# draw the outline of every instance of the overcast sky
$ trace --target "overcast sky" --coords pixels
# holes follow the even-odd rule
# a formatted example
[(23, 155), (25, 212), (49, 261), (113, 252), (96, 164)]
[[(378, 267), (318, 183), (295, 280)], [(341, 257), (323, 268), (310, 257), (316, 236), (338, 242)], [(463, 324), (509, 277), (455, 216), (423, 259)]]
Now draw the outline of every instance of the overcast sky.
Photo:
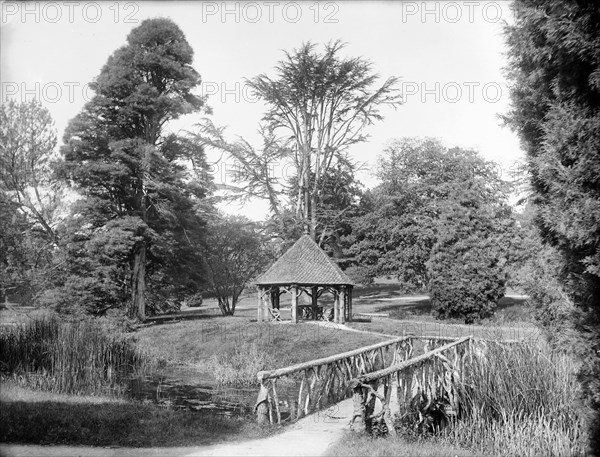
[[(496, 161), (503, 167), (505, 178), (524, 155), (515, 134), (501, 124), (498, 115), (507, 112), (509, 99), (506, 81), (502, 70), (506, 63), (502, 26), (504, 21), (512, 22), (507, 1), (423, 2), (259, 2), (3, 2), (1, 24), (1, 97), (22, 100), (37, 97), (52, 113), (60, 139), (68, 121), (78, 113), (92, 94), (86, 86), (99, 72), (110, 54), (125, 43), (128, 32), (146, 18), (169, 17), (180, 26), (195, 53), (194, 66), (203, 78), (201, 91), (208, 95), (214, 124), (227, 126), (226, 134), (232, 138), (241, 135), (254, 142), (264, 106), (246, 90), (244, 79), (263, 73), (272, 74), (275, 64), (283, 58), (283, 50), (292, 50), (308, 40), (320, 44), (339, 39), (347, 43), (344, 53), (349, 56), (361, 56), (371, 61), (376, 72), (383, 77), (399, 76), (406, 102), (396, 110), (384, 110), (385, 120), (367, 130), (369, 142), (351, 147), (351, 157), (374, 168), (377, 157), (392, 138), (427, 136), (440, 138), (447, 146), (459, 146), (477, 149), (485, 158)], [(263, 219), (267, 205), (254, 204), (243, 207), (231, 206), (226, 211)], [(177, 123), (173, 128), (192, 129), (201, 116), (191, 116)], [(367, 169), (358, 176), (369, 187), (377, 183), (371, 173)]]

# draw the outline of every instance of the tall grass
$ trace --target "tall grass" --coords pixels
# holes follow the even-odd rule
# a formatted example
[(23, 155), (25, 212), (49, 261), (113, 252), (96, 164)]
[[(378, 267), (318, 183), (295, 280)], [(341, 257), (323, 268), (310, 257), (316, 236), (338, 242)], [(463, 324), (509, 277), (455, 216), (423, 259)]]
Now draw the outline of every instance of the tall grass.
[(138, 375), (152, 366), (152, 359), (147, 355), (136, 348), (133, 341), (122, 333), (115, 331), (109, 333), (101, 327), (90, 322), (66, 323), (55, 318), (33, 319), (27, 323), (0, 330), (0, 369), (3, 376), (7, 376), (20, 385), (60, 393), (85, 394), (105, 394), (122, 395), (129, 379), (132, 375)]
[(209, 367), (220, 385), (248, 386), (259, 383), (256, 376), (259, 371), (274, 368), (274, 359), (267, 351), (263, 350), (257, 342), (249, 344), (243, 344), (220, 354), (213, 354), (208, 362)]
[(483, 455), (506, 456), (586, 456), (587, 448), (586, 423), (578, 406), (579, 390), (575, 375), (576, 369), (571, 358), (563, 354), (552, 354), (549, 349), (526, 344), (505, 344), (480, 342), (465, 370), (462, 397), (462, 418), (445, 430), (445, 435), (453, 444), (467, 447)]

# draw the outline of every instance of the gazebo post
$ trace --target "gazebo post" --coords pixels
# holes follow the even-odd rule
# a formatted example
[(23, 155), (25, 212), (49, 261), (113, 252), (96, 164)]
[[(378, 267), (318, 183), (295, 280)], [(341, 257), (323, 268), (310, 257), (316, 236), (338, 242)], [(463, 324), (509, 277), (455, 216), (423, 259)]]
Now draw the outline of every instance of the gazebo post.
[(263, 290), (262, 286), (258, 286), (257, 295), (257, 311), (258, 313), (257, 318), (257, 322), (263, 322), (263, 307), (262, 303), (263, 297), (262, 299)]
[(280, 309), (280, 288), (278, 287), (274, 287), (272, 298), (273, 308)]
[(291, 317), (292, 323), (296, 323), (298, 322), (297, 311), (297, 300), (298, 296), (297, 291), (298, 289), (296, 284), (292, 285), (290, 289), (291, 293)]
[(340, 296), (339, 291), (336, 287), (334, 290), (334, 322), (339, 324), (340, 320), (340, 305), (339, 300)]
[(313, 320), (317, 320), (318, 303), (317, 298), (318, 287), (313, 285), (312, 290), (312, 300)]
[(346, 312), (347, 311), (346, 304), (346, 286), (342, 285), (340, 288), (339, 296), (340, 295), (339, 301), (340, 311), (340, 322), (338, 322), (343, 324), (345, 322)]
[(270, 311), (272, 308), (272, 299), (273, 297), (271, 288), (269, 288), (264, 295), (265, 299), (263, 303), (263, 314), (265, 318), (266, 321), (271, 321), (272, 319), (272, 315)]
[(352, 302), (353, 288), (352, 284), (347, 286), (347, 291), (348, 315), (348, 321), (351, 322), (353, 317), (352, 312)]

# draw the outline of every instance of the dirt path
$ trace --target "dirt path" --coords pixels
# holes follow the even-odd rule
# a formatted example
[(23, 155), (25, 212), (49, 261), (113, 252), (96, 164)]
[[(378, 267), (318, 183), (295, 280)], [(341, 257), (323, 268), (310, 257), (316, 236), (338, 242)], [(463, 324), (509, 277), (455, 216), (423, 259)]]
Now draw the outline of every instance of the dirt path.
[(235, 456), (320, 456), (325, 454), (330, 446), (342, 437), (345, 431), (349, 429), (348, 425), (352, 414), (352, 399), (348, 399), (337, 404), (328, 410), (310, 415), (287, 427), (284, 432), (268, 438), (235, 443), (231, 443), (200, 447), (156, 448), (107, 448), (72, 446), (44, 446), (12, 445), (0, 444), (0, 456), (13, 457), (161, 457)]

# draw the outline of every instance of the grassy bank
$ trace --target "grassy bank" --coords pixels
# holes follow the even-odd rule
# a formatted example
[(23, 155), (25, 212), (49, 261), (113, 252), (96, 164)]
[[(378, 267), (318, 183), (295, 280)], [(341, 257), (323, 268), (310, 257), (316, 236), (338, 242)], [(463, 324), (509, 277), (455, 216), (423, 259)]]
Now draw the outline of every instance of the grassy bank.
[(103, 446), (153, 447), (210, 445), (226, 441), (238, 441), (268, 436), (276, 432), (276, 428), (260, 427), (250, 420), (229, 418), (185, 410), (165, 409), (152, 404), (143, 404), (139, 402), (130, 402), (112, 397), (90, 396), (79, 396), (36, 391), (17, 386), (12, 383), (3, 383), (0, 395), (0, 442), (9, 443), (81, 445)]
[(256, 381), (256, 373), (262, 369), (272, 369), (327, 356), (383, 341), (389, 338), (373, 335), (346, 331), (339, 328), (326, 328), (310, 323), (302, 323), (295, 325), (283, 323), (256, 323), (240, 317), (212, 317), (204, 320), (185, 321), (171, 324), (152, 326), (139, 331), (136, 335), (139, 345), (154, 356), (167, 360), (172, 364), (178, 364), (193, 368), (197, 371), (214, 377), (217, 369), (221, 369), (224, 378), (238, 374), (237, 379), (243, 384)]

